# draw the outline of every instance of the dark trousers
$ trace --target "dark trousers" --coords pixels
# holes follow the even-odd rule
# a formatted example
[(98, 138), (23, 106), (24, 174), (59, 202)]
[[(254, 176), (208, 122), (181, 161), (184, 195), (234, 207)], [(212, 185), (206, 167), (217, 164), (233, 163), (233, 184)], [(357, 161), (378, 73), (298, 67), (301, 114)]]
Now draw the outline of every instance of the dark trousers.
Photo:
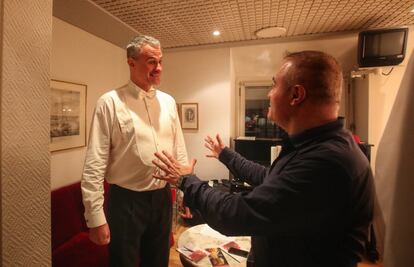
[(169, 238), (171, 229), (172, 209), (171, 192), (168, 183), (165, 188), (152, 191), (139, 192), (133, 191), (114, 185), (110, 185), (109, 194), (109, 204), (108, 221), (110, 229), (111, 238), (109, 246), (109, 266), (114, 267), (133, 267), (137, 266), (137, 260), (140, 259), (140, 266), (145, 267), (167, 267), (169, 259)]

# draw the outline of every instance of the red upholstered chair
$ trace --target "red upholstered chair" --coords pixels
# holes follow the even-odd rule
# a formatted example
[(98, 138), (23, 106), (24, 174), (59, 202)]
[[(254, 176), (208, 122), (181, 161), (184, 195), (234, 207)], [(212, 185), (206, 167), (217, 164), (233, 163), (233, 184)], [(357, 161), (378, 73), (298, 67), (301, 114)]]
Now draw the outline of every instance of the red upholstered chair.
[[(51, 218), (52, 222), (51, 226), (52, 238), (52, 266), (59, 267), (89, 266), (104, 267), (108, 266), (108, 246), (99, 246), (91, 242), (88, 237), (88, 230), (84, 218), (84, 210), (81, 193), (80, 182), (78, 182), (52, 191), (51, 196)], [(107, 185), (105, 185), (105, 200), (107, 197)]]
[[(88, 230), (84, 218), (84, 210), (79, 182), (51, 191), (51, 224), (52, 246), (52, 266), (57, 267), (104, 267), (108, 266), (108, 246), (99, 246), (91, 242), (88, 237)], [(105, 183), (105, 200), (107, 199), (108, 185)], [(174, 242), (172, 233), (170, 236), (170, 245), (172, 246)], [(172, 192), (173, 198), (175, 198), (175, 192)]]

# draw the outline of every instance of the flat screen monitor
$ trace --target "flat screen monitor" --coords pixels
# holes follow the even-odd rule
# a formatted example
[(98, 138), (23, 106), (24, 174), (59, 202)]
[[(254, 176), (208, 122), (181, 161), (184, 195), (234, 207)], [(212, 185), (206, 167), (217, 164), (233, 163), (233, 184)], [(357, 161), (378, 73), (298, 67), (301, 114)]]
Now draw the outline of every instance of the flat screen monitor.
[(358, 44), (358, 61), (360, 67), (370, 67), (383, 66), (398, 65), (404, 60), (406, 48), (406, 44), (408, 35), (408, 28), (395, 28), (393, 29), (385, 29), (364, 31), (359, 33)]

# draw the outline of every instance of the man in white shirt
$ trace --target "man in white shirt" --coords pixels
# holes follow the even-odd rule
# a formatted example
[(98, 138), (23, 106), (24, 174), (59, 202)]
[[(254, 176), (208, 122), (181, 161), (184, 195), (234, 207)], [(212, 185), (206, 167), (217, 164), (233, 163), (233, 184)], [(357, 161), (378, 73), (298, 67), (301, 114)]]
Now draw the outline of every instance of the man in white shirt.
[[(152, 178), (155, 168), (151, 161), (155, 152), (165, 150), (176, 156), (178, 160), (184, 164), (188, 163), (186, 150), (175, 102), (171, 96), (154, 88), (155, 85), (159, 85), (162, 71), (162, 54), (160, 42), (152, 37), (141, 35), (134, 38), (127, 47), (127, 60), (130, 70), (130, 82), (122, 87), (108, 92), (98, 99), (93, 117), (81, 185), (87, 225), (90, 229), (89, 234), (91, 241), (100, 245), (109, 244), (109, 266), (136, 266), (139, 257), (141, 266), (155, 267), (160, 266), (168, 266), (169, 252), (169, 237), (171, 226), (172, 211), (171, 194), (168, 183)], [(104, 178), (109, 184), (108, 223), (105, 215), (103, 206), (104, 198)]]

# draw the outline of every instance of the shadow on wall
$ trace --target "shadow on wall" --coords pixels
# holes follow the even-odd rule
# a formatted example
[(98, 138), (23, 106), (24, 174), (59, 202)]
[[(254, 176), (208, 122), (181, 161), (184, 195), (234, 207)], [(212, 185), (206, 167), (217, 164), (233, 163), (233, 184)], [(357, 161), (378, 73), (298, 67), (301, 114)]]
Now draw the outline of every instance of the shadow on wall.
[(379, 236), (380, 241), (384, 241), (384, 266), (414, 266), (414, 255), (412, 250), (414, 246), (414, 211), (413, 207), (414, 199), (414, 195), (412, 191), (414, 187), (414, 181), (413, 177), (414, 167), (413, 163), (414, 155), (414, 124), (412, 123), (414, 112), (414, 70), (414, 57), (411, 56), (408, 63), (395, 101), (380, 142), (378, 148), (376, 163), (376, 178), (375, 176), (377, 195), (383, 217), (377, 217), (377, 223), (385, 222), (385, 228), (377, 228), (383, 236)]

